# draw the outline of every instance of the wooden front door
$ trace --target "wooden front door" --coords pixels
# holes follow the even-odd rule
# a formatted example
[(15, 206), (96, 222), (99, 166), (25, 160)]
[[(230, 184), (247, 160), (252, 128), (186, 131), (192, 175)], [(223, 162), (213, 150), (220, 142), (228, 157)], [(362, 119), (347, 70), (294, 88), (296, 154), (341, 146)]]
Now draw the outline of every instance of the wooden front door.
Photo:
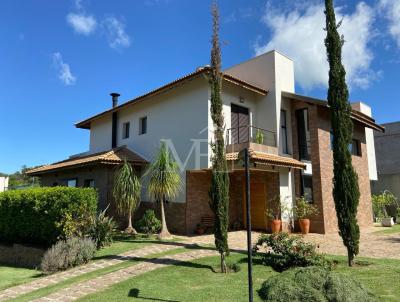
[[(266, 184), (263, 182), (251, 182), (250, 186), (251, 214), (251, 224), (253, 230), (261, 230), (265, 231), (267, 227), (267, 222), (265, 213), (266, 209), (266, 203), (267, 199), (266, 190)], [(244, 212), (244, 221), (247, 226), (246, 213), (246, 209), (245, 188), (244, 191), (243, 206)]]
[(249, 138), (249, 130), (248, 126), (250, 125), (249, 112), (248, 108), (247, 108), (233, 104), (231, 104), (231, 143), (236, 144), (248, 142)]

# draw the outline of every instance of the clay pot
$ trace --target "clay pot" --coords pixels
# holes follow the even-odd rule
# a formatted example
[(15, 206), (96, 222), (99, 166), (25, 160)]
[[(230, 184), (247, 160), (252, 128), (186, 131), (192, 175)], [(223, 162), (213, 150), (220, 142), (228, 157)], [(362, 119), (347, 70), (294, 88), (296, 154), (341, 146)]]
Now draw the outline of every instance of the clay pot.
[(308, 219), (299, 219), (299, 224), (302, 234), (305, 235), (309, 233), (310, 225), (310, 220)]
[(275, 219), (271, 221), (271, 225), (272, 233), (279, 233), (281, 228), (281, 220), (277, 219)]

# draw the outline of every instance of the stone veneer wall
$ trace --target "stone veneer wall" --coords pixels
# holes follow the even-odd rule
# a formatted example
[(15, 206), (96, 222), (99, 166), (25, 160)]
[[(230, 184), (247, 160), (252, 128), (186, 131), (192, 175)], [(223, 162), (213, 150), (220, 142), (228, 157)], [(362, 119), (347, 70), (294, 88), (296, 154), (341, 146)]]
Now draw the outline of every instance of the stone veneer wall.
[[(331, 129), (329, 111), (325, 108), (320, 106), (298, 102), (294, 102), (292, 114), (293, 140), (293, 152), (294, 158), (299, 158), (299, 154), (297, 140), (297, 128), (295, 114), (295, 110), (303, 108), (308, 108), (309, 112), (309, 120), (311, 140), (311, 156), (313, 179), (313, 198), (320, 211), (319, 215), (312, 219), (311, 228), (311, 232), (324, 233), (333, 233), (338, 231), (336, 213), (332, 194), (333, 162), (332, 152), (330, 146), (330, 131)], [(372, 225), (372, 217), (371, 196), (370, 183), (368, 171), (368, 163), (365, 139), (365, 129), (363, 125), (355, 122), (354, 131), (354, 138), (361, 140), (361, 157), (357, 156), (352, 156), (353, 165), (358, 175), (360, 191), (360, 202), (358, 210), (358, 219), (360, 227), (367, 227)], [(295, 173), (295, 182), (296, 196), (300, 196), (300, 170)]]

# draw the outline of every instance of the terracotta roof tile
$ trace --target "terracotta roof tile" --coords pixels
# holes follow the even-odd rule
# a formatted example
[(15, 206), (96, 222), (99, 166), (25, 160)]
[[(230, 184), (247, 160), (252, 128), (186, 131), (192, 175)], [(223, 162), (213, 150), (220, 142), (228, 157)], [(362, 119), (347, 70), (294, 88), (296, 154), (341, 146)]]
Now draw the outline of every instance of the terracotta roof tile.
[(96, 164), (118, 164), (122, 163), (126, 159), (132, 163), (141, 164), (145, 164), (148, 162), (139, 155), (125, 147), (126, 146), (123, 146), (107, 151), (92, 154), (69, 158), (69, 159), (51, 164), (38, 167), (28, 171), (27, 174), (32, 175), (37, 175), (53, 171), (55, 171), (67, 168), (82, 166)]
[[(250, 159), (254, 161), (258, 161), (272, 165), (279, 166), (295, 168), (299, 169), (303, 169), (305, 168), (305, 164), (300, 161), (297, 160), (292, 158), (275, 155), (262, 152), (255, 151), (251, 149), (249, 149), (249, 153)], [(239, 152), (233, 152), (231, 153), (227, 153), (226, 156), (227, 161), (234, 161), (239, 159)]]

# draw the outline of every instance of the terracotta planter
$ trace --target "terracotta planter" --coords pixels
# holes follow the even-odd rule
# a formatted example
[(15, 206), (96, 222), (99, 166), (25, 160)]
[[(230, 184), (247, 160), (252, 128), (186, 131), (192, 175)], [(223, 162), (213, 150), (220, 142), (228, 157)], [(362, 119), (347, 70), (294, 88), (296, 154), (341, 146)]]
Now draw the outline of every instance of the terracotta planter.
[(272, 233), (279, 233), (281, 228), (281, 220), (275, 219), (271, 221), (271, 225)]
[(299, 219), (299, 224), (302, 234), (305, 235), (309, 233), (310, 225), (310, 220), (308, 219)]

